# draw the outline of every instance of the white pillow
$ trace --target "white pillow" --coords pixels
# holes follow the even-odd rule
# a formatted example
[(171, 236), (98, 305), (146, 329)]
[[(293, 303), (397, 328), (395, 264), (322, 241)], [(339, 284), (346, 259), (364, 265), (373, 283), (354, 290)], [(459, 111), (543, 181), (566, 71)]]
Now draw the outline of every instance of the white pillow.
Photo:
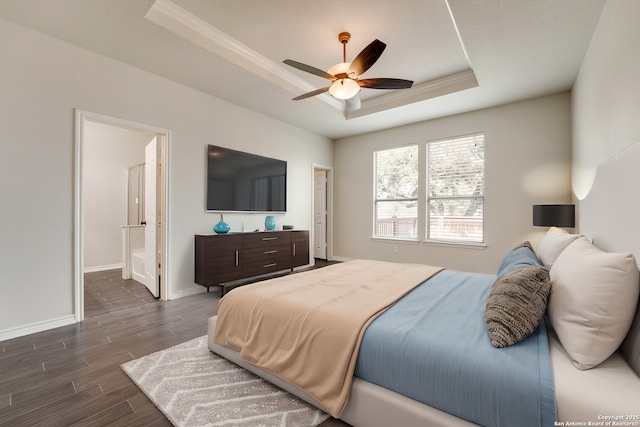
[(631, 253), (605, 253), (593, 245), (584, 237), (580, 237), (571, 244), (560, 254), (550, 270), (551, 290), (547, 309), (549, 320), (563, 346), (578, 369), (583, 370), (593, 368), (608, 358), (620, 346), (626, 335), (633, 319), (640, 292), (639, 273), (635, 258)]
[(571, 234), (564, 230), (556, 227), (551, 227), (545, 235), (539, 245), (536, 254), (540, 262), (545, 266), (551, 266), (555, 261), (562, 251), (577, 239), (583, 235), (579, 234)]

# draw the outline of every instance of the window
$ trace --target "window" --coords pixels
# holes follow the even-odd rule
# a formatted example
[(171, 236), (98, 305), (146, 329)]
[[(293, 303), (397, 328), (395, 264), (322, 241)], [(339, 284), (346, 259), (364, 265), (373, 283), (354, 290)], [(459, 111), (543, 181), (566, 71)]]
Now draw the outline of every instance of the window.
[(480, 243), (484, 242), (483, 225), (484, 187), (484, 134), (477, 134), (468, 136), (431, 142), (427, 143), (427, 189), (426, 214), (426, 238), (431, 241)]
[(418, 145), (402, 147), (374, 152), (375, 180), (375, 203), (374, 236), (381, 237), (417, 239), (418, 209), (418, 189), (419, 185), (418, 170)]

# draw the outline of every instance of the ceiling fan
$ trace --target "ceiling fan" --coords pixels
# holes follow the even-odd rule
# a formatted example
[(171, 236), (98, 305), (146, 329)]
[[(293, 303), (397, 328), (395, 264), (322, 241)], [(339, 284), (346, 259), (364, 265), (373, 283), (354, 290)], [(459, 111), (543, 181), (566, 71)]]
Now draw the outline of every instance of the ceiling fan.
[(326, 72), (317, 68), (289, 59), (283, 60), (285, 64), (306, 72), (325, 78), (332, 81), (331, 85), (297, 96), (293, 100), (305, 99), (328, 91), (334, 97), (346, 101), (351, 110), (359, 108), (359, 98), (355, 97), (361, 88), (376, 89), (403, 89), (412, 87), (413, 81), (393, 78), (377, 78), (359, 79), (380, 57), (385, 48), (386, 44), (376, 39), (361, 51), (351, 63), (346, 62), (346, 45), (351, 37), (350, 33), (343, 32), (339, 34), (338, 39), (343, 46), (343, 62), (333, 66)]

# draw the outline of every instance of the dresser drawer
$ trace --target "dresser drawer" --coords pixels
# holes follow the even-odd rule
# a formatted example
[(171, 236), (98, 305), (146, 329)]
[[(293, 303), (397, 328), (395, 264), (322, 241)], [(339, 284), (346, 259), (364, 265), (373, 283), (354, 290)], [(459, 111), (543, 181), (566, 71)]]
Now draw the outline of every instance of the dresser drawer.
[(282, 258), (275, 258), (268, 261), (263, 261), (251, 263), (243, 263), (243, 276), (248, 277), (289, 269), (291, 268), (291, 260), (290, 256)]
[(253, 233), (242, 235), (243, 240), (242, 241), (243, 249), (260, 248), (267, 248), (287, 244), (285, 245), (290, 245), (291, 241), (291, 233), (287, 232), (265, 232), (261, 233)]
[(258, 262), (268, 263), (277, 258), (286, 258), (291, 256), (291, 244), (281, 244), (281, 245), (258, 248), (245, 249), (242, 254), (242, 263), (244, 264)]

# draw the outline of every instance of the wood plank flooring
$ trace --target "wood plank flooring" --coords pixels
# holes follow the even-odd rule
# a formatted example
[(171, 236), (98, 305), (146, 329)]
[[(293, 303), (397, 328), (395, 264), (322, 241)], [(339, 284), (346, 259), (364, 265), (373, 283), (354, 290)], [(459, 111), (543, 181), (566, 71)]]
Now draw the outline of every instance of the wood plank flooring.
[[(206, 334), (208, 318), (216, 313), (219, 291), (198, 294), (166, 302), (156, 300), (143, 285), (135, 281), (121, 279), (121, 270), (85, 274), (85, 322), (5, 341), (0, 343), (0, 426), (171, 426), (169, 422), (119, 367), (123, 363)], [(321, 427), (342, 427), (347, 425), (337, 420), (328, 420)]]

